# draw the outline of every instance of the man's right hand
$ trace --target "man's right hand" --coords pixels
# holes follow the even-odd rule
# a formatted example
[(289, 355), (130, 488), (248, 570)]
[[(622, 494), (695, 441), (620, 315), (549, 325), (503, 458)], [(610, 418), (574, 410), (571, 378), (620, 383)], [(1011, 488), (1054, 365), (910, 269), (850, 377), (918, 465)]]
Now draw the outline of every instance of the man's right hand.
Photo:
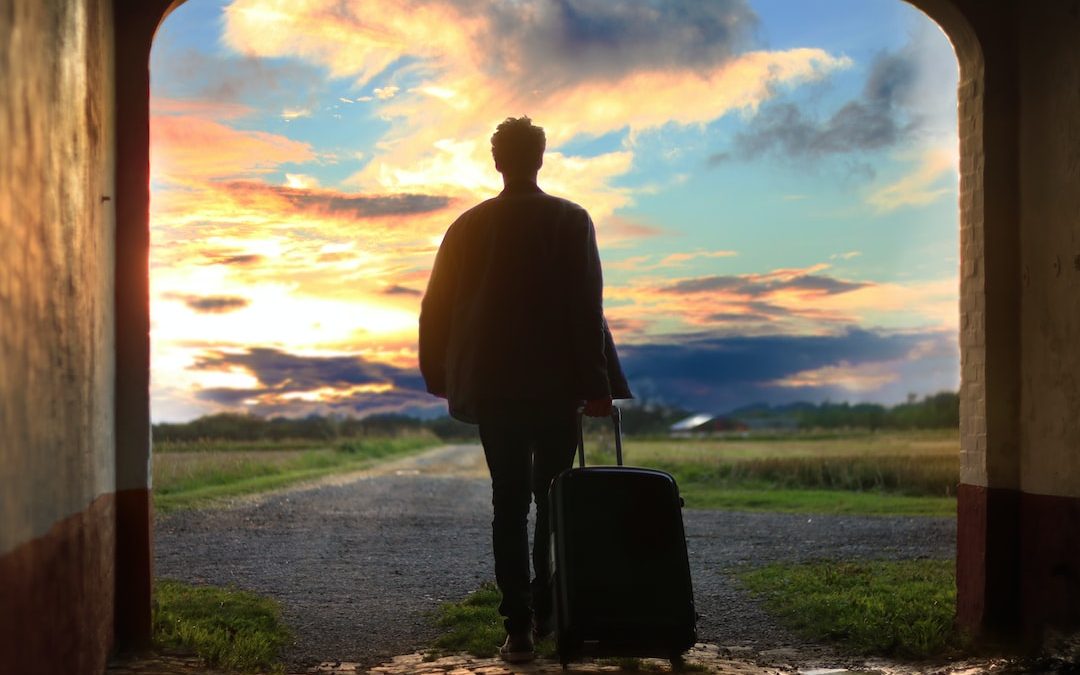
[(585, 402), (583, 412), (586, 416), (595, 417), (604, 417), (612, 415), (612, 399), (608, 397), (606, 398), (589, 400)]

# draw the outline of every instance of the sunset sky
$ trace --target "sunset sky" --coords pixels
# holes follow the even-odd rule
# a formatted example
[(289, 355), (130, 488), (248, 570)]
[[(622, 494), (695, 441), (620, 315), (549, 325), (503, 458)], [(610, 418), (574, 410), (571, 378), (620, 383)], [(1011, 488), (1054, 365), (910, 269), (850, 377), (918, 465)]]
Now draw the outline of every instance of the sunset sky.
[(899, 0), (463, 0), (189, 0), (168, 17), (156, 37), (152, 58), (152, 254), (153, 419), (174, 422), (228, 409), (265, 415), (437, 413), (446, 407), (425, 393), (416, 366), (416, 328), (420, 300), (441, 235), (459, 213), (502, 188), (490, 158), (489, 136), (502, 118), (527, 114), (547, 130), (548, 150), (539, 185), (585, 206), (595, 221), (605, 272), (605, 308), (633, 389), (646, 398), (712, 413), (755, 402), (843, 400), (889, 402), (958, 386), (956, 61), (946, 37), (927, 17)]

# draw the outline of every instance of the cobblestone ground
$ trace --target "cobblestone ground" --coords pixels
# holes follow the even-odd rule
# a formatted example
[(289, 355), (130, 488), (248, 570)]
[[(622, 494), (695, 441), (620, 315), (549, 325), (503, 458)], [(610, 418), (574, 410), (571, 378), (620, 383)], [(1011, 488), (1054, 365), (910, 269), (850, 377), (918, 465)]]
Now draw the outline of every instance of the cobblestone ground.
[[(976, 675), (995, 673), (1014, 675), (1025, 671), (1004, 659), (974, 659), (944, 664), (900, 664), (869, 660), (858, 667), (799, 669), (789, 664), (796, 656), (792, 650), (777, 650), (758, 652), (745, 648), (698, 644), (685, 655), (688, 673), (698, 672), (725, 675)], [(354, 675), (361, 673), (368, 675), (512, 675), (618, 673), (672, 673), (668, 661), (650, 659), (632, 660), (628, 662), (593, 660), (572, 663), (566, 671), (555, 660), (541, 659), (525, 664), (507, 664), (496, 658), (477, 658), (462, 654), (431, 659), (421, 652), (396, 657), (385, 663), (369, 668), (357, 663), (341, 662), (326, 662), (299, 672), (291, 672), (287, 675)], [(226, 675), (206, 668), (198, 657), (175, 654), (118, 659), (110, 665), (106, 675)]]
[[(341, 662), (326, 662), (292, 675), (322, 674), (327, 675), (353, 675), (361, 672), (370, 675), (496, 675), (556, 673), (583, 673), (672, 672), (668, 661), (649, 659), (624, 661), (608, 660), (585, 660), (571, 664), (565, 671), (557, 661), (541, 659), (525, 664), (506, 664), (498, 658), (478, 658), (463, 654), (430, 658), (421, 652), (394, 657), (391, 661), (369, 668), (357, 663)], [(694, 671), (714, 673), (721, 675), (788, 675), (797, 671), (785, 666), (763, 666), (739, 657), (739, 650), (730, 650), (713, 645), (698, 644), (684, 657)], [(108, 675), (186, 675), (194, 673), (212, 674), (219, 672), (206, 669), (200, 658), (178, 654), (166, 655), (133, 657), (115, 660), (107, 671)]]

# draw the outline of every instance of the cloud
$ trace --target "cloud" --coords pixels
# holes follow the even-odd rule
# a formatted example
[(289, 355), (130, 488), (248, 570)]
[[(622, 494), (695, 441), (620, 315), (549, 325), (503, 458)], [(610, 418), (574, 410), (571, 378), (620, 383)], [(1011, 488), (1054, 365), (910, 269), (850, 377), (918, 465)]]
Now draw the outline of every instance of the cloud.
[(884, 212), (891, 211), (904, 207), (913, 207), (924, 206), (945, 197), (955, 197), (958, 189), (958, 148), (951, 146), (930, 148), (922, 152), (917, 164), (911, 172), (895, 181), (876, 189), (868, 196), (867, 201), (878, 210)]
[(384, 295), (401, 295), (414, 296), (418, 297), (424, 294), (419, 290), (395, 284), (387, 287), (382, 292)]
[(249, 299), (238, 296), (208, 296), (165, 294), (164, 297), (183, 301), (186, 306), (197, 313), (206, 314), (222, 314), (238, 310), (247, 307), (250, 303)]
[(326, 189), (278, 186), (256, 181), (231, 181), (220, 186), (241, 206), (257, 206), (274, 210), (284, 207), (304, 211), (311, 211), (353, 218), (368, 218), (425, 213), (441, 210), (449, 204), (449, 199), (443, 196), (419, 194), (363, 195)]
[(192, 184), (211, 179), (249, 176), (270, 171), (284, 163), (315, 160), (315, 153), (309, 144), (292, 140), (284, 136), (261, 131), (238, 130), (209, 119), (185, 115), (159, 115), (151, 118), (151, 180)]
[[(267, 59), (219, 51), (211, 53), (189, 49), (179, 51), (159, 49), (156, 44), (151, 57), (151, 70), (154, 75), (156, 89), (167, 96), (223, 104), (244, 104), (261, 108), (274, 107), (309, 107), (314, 104), (319, 89), (311, 85), (326, 80), (320, 68), (296, 59)], [(302, 92), (301, 100), (297, 100), (298, 92)]]
[(352, 354), (318, 355), (303, 355), (272, 348), (252, 348), (241, 351), (212, 351), (201, 354), (192, 366), (195, 370), (231, 374), (239, 372), (250, 376), (243, 386), (220, 386), (203, 388), (196, 392), (196, 397), (202, 401), (234, 408), (241, 407), (258, 414), (266, 415), (286, 413), (293, 416), (314, 412), (362, 415), (377, 412), (414, 411), (439, 407), (443, 403), (426, 393), (423, 381), (416, 368), (400, 368)]
[(286, 121), (290, 121), (301, 118), (310, 117), (312, 113), (311, 108), (284, 108), (279, 116)]
[(720, 275), (683, 279), (661, 289), (663, 292), (680, 294), (699, 293), (715, 291), (724, 291), (739, 295), (758, 296), (786, 290), (804, 291), (812, 293), (829, 295), (850, 292), (866, 286), (865, 282), (853, 282), (815, 274), (786, 274), (774, 272), (768, 275)]
[(391, 132), (380, 141), (379, 153), (348, 182), (368, 191), (430, 191), (471, 198), (485, 197), (501, 189), (486, 140), (504, 116), (526, 112), (547, 128), (550, 149), (542, 176), (545, 188), (586, 205), (598, 222), (631, 202), (631, 191), (611, 184), (632, 167), (633, 151), (628, 149), (586, 159), (559, 155), (559, 145), (578, 134), (597, 135), (624, 128), (633, 134), (667, 124), (702, 124), (735, 110), (753, 111), (782, 87), (819, 79), (851, 62), (821, 50), (743, 51), (752, 41), (756, 19), (745, 0), (651, 2), (647, 0), (613, 3), (602, 0), (531, 0), (509, 3), (498, 0), (424, 0), (375, 6), (346, 0), (274, 1), (236, 0), (226, 9), (223, 41), (246, 56), (301, 58), (325, 68), (335, 77), (352, 77), (364, 88), (391, 78), (402, 88), (380, 107), (380, 115), (392, 122)]
[(627, 218), (617, 214), (613, 214), (603, 219), (598, 225), (597, 237), (602, 249), (634, 245), (641, 239), (646, 239), (665, 235), (665, 230), (650, 224)]
[(955, 332), (888, 332), (853, 329), (836, 335), (780, 335), (713, 337), (708, 338), (671, 336), (666, 342), (620, 346), (620, 357), (632, 387), (637, 387), (666, 402), (693, 409), (720, 412), (754, 401), (777, 404), (801, 400), (871, 400), (888, 403), (902, 401), (909, 392), (924, 393), (955, 389), (959, 382), (959, 351)]
[(529, 88), (540, 86), (560, 88), (573, 81), (617, 78), (646, 67), (686, 67), (699, 69), (723, 63), (749, 42), (758, 20), (746, 0), (676, 0), (660, 3), (640, 0), (612, 3), (601, 0), (529, 0), (509, 4), (499, 0), (415, 1), (377, 8), (358, 2), (308, 2), (299, 7), (286, 0), (271, 1), (238, 0), (225, 9), (225, 43), (244, 54), (264, 56), (298, 56), (327, 66), (335, 76), (354, 76), (362, 83), (371, 80), (403, 54), (425, 57), (440, 65), (453, 58), (462, 60), (494, 79), (522, 81)]
[(248, 116), (254, 112), (254, 108), (244, 104), (224, 102), (217, 102), (209, 100), (181, 99), (173, 98), (152, 93), (150, 101), (151, 116), (181, 115), (218, 120), (233, 119)]
[(728, 250), (720, 250), (712, 251), (699, 250), (691, 252), (680, 252), (668, 254), (656, 262), (649, 262), (655, 257), (647, 254), (645, 255), (635, 256), (609, 264), (609, 268), (635, 271), (640, 272), (671, 268), (682, 267), (695, 260), (724, 258), (738, 256), (737, 252)]
[(244, 266), (258, 264), (264, 260), (263, 256), (256, 254), (246, 254), (224, 255), (208, 252), (203, 254), (207, 259), (207, 264), (233, 265)]
[(381, 88), (376, 88), (372, 91), (376, 99), (383, 100), (387, 100), (392, 98), (399, 92), (399, 87), (395, 86), (389, 86)]
[[(650, 334), (698, 332), (704, 335), (766, 335), (831, 334), (857, 326), (877, 326), (881, 328), (915, 330), (957, 328), (959, 315), (956, 304), (957, 284), (955, 277), (901, 284), (897, 283), (847, 279), (828, 274), (829, 264), (818, 264), (803, 268), (776, 269), (762, 274), (714, 275), (676, 279), (638, 274), (623, 283), (609, 283), (605, 291), (609, 319), (638, 321), (647, 329), (625, 337), (636, 342), (648, 342)], [(623, 261), (622, 269), (648, 264), (646, 259)]]
[(824, 120), (808, 117), (796, 104), (779, 102), (762, 106), (745, 129), (736, 134), (732, 151), (719, 152), (709, 157), (709, 163), (715, 165), (726, 162), (735, 156), (746, 160), (770, 153), (793, 158), (816, 159), (824, 156), (874, 150), (894, 146), (911, 135), (916, 126), (910, 119), (909, 106), (917, 75), (916, 65), (909, 48), (900, 52), (880, 54), (871, 64), (861, 98), (847, 102)]
[(638, 0), (613, 3), (602, 0), (561, 0), (555, 2), (489, 3), (489, 22), (483, 26), (479, 42), (487, 48), (485, 65), (488, 72), (507, 78), (525, 78), (531, 86), (559, 88), (575, 81), (617, 79), (637, 70), (676, 67), (706, 68), (728, 61), (739, 48), (745, 47), (757, 24), (757, 17), (745, 0), (716, 0), (709, 2), (694, 0), (673, 0), (661, 3)]

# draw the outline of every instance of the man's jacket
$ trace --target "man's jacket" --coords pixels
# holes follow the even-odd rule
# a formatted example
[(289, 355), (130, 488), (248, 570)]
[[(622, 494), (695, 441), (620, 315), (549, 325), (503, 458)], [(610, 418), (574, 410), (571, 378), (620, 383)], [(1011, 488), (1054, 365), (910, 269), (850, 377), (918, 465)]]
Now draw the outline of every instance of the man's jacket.
[(592, 221), (585, 210), (572, 202), (545, 194), (532, 182), (510, 185), (501, 194), (466, 211), (449, 227), (437, 255), (420, 314), (420, 367), (429, 392), (448, 398), (450, 414), (469, 423), (478, 421), (478, 411), (496, 408), (501, 403), (556, 405), (590, 399), (631, 397), (602, 310), (602, 274)]

